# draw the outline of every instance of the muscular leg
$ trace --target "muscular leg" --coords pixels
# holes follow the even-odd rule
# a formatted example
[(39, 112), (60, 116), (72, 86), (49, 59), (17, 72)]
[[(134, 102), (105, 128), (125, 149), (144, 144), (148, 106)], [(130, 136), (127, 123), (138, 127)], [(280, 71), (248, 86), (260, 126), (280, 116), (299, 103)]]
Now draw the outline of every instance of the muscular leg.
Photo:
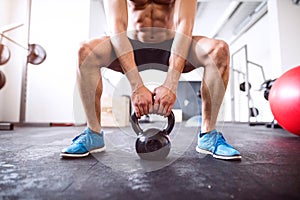
[(201, 132), (204, 133), (214, 130), (220, 107), (222, 103), (226, 89), (229, 77), (229, 52), (228, 45), (224, 41), (206, 38), (207, 37), (195, 36), (191, 47), (189, 56), (188, 61), (194, 66), (204, 66), (204, 72), (203, 79), (201, 87), (202, 105), (202, 121)]
[(102, 80), (100, 68), (103, 66), (109, 67), (113, 69), (120, 69), (119, 63), (115, 58), (115, 54), (112, 48), (109, 37), (104, 37), (92, 40), (88, 42), (82, 43), (78, 53), (79, 54), (77, 80), (80, 94), (87, 120), (87, 128), (79, 135), (72, 140), (72, 144), (68, 146), (61, 151), (61, 157), (85, 157), (91, 153), (104, 151), (105, 147), (103, 133), (101, 130), (101, 109), (100, 100), (102, 92)]
[(216, 123), (220, 107), (222, 103), (228, 83), (229, 75), (229, 52), (228, 45), (223, 41), (198, 36), (194, 38), (191, 48), (188, 61), (194, 66), (204, 66), (204, 73), (201, 87), (202, 103), (202, 122), (201, 131), (198, 135), (198, 143), (196, 147), (197, 152), (211, 155), (215, 158), (226, 160), (239, 160), (242, 158), (240, 152), (231, 145), (227, 143), (221, 132), (216, 129)]
[(112, 47), (110, 41), (109, 37), (103, 37), (103, 38), (91, 40), (91, 41), (83, 43), (82, 44), (79, 50), (79, 60), (78, 67), (77, 80), (79, 88), (79, 91), (86, 116), (87, 120), (87, 124), (89, 128), (95, 132), (100, 132), (101, 128), (100, 121), (101, 123), (101, 109), (100, 100), (102, 93), (102, 80), (100, 68), (101, 67), (109, 65), (114, 59), (114, 55)]

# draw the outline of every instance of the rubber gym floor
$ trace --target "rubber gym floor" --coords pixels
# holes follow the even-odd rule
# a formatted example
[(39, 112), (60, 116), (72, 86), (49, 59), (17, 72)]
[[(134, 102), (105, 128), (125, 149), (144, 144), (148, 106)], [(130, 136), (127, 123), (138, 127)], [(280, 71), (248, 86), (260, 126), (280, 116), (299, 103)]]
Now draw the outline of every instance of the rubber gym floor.
[(134, 151), (134, 145), (135, 137), (132, 133), (131, 127), (119, 128), (104, 128), (107, 147), (105, 152), (91, 154), (87, 157), (79, 159), (61, 159), (59, 154), (61, 149), (70, 144), (71, 139), (85, 127), (45, 127), (17, 126), (11, 131), (0, 131), (0, 199), (128, 199), (132, 200), (137, 199), (147, 200), (152, 199), (257, 199), (300, 199), (300, 137), (289, 133), (282, 129), (274, 129), (263, 126), (250, 126), (246, 124), (237, 124), (227, 123), (219, 124), (218, 128), (223, 132), (228, 142), (240, 150), (243, 160), (232, 162), (214, 159), (212, 156), (200, 154), (195, 151), (197, 127), (184, 127), (184, 123), (177, 123), (170, 136), (172, 140), (172, 149), (166, 161), (157, 162), (141, 161)]

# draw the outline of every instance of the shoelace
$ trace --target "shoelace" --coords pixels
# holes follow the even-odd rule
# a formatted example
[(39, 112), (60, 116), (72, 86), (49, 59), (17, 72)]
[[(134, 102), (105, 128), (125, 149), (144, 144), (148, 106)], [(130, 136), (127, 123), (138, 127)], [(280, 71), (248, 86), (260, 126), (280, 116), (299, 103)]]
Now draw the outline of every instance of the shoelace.
[(221, 140), (222, 142), (226, 140), (225, 139), (222, 133), (220, 132), (218, 132), (219, 138), (218, 136), (218, 140)]
[(226, 141), (222, 133), (219, 133), (220, 136), (219, 137), (216, 143), (216, 147), (217, 146), (221, 144), (226, 146), (230, 146)]
[(84, 132), (74, 138), (72, 141), (73, 143), (78, 140), (78, 142), (84, 142), (86, 139), (84, 136), (88, 133)]

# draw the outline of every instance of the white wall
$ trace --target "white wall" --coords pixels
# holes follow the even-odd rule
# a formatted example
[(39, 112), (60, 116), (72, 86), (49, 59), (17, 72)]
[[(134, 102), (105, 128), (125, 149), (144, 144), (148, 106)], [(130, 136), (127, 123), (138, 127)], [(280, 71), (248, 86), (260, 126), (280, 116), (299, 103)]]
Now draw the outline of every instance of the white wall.
[(270, 21), (271, 25), (270, 29), (272, 33), (272, 37), (276, 40), (277, 44), (274, 44), (274, 48), (272, 50), (274, 60), (278, 60), (278, 63), (281, 68), (279, 75), (283, 72), (287, 71), (289, 69), (300, 65), (300, 32), (300, 5), (294, 5), (291, 1), (277, 0), (269, 0), (268, 2), (270, 18), (275, 19)]
[[(11, 57), (8, 63), (4, 65), (0, 66), (0, 70), (4, 72), (6, 77), (6, 85), (0, 91), (0, 121), (17, 122), (19, 121), (20, 105), (21, 84), (22, 76), (22, 70), (25, 65), (26, 61), (27, 51), (12, 43), (5, 39), (1, 41), (10, 48), (11, 53)], [(0, 29), (3, 31), (1, 27), (17, 23), (17, 24), (25, 24), (19, 28), (6, 33), (5, 34), (25, 47), (27, 46), (27, 37), (28, 33), (27, 24), (27, 0), (0, 0)]]
[(77, 0), (54, 0), (48, 1), (32, 0), (32, 13), (30, 42), (40, 44), (47, 50), (47, 57), (44, 63), (38, 66), (28, 65), (28, 80), (27, 103), (26, 122), (74, 122), (73, 111), (73, 98), (76, 79), (77, 54), (80, 43), (88, 38), (89, 28), (89, 1)]
[(107, 31), (106, 15), (105, 17), (104, 6), (102, 0), (90, 0), (90, 25), (89, 34), (90, 38), (93, 38), (98, 37), (102, 35), (107, 35), (108, 29)]

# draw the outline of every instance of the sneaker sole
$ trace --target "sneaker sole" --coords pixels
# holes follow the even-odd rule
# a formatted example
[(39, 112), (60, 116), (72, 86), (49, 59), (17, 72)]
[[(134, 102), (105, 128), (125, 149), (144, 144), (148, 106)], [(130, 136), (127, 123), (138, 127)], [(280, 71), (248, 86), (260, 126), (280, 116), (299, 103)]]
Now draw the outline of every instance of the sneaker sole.
[(196, 147), (196, 151), (199, 153), (211, 155), (215, 158), (223, 160), (241, 160), (242, 158), (242, 156), (241, 155), (227, 156), (217, 155), (212, 153), (212, 152), (202, 149), (200, 149), (197, 145)]
[(104, 147), (96, 149), (94, 149), (86, 153), (82, 154), (72, 154), (61, 152), (60, 156), (64, 158), (80, 158), (88, 156), (90, 153), (97, 153), (102, 152), (106, 150), (106, 149), (105, 145)]
[(104, 147), (96, 149), (89, 151), (91, 153), (98, 153), (102, 152), (106, 150), (106, 146), (104, 146)]

